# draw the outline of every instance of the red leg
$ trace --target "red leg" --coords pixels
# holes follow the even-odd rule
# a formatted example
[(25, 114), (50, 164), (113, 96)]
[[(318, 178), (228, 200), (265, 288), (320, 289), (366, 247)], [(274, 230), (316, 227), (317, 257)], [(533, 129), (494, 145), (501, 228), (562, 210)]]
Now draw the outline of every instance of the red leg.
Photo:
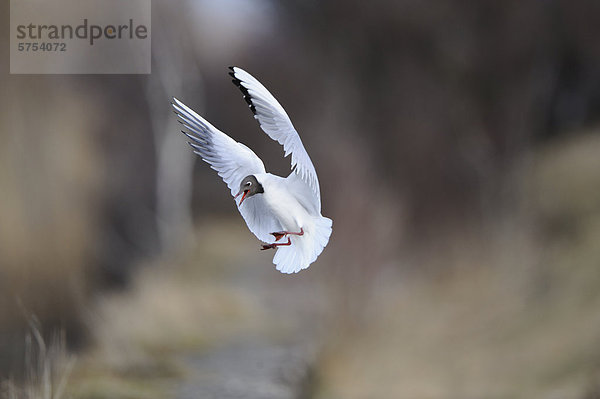
[(262, 250), (273, 249), (280, 246), (287, 246), (291, 245), (291, 241), (289, 237), (288, 238), (287, 243), (275, 243), (262, 245), (261, 251)]
[(300, 231), (301, 232), (293, 232), (283, 231), (271, 233), (275, 238), (275, 241), (279, 241), (282, 237), (289, 235), (295, 235), (300, 236), (304, 235), (304, 232), (302, 227)]

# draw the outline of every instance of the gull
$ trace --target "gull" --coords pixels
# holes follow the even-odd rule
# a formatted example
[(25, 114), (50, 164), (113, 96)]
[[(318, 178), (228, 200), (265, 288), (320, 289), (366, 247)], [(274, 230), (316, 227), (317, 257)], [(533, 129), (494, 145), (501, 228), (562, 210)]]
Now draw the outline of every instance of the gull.
[(215, 127), (175, 97), (172, 104), (179, 121), (186, 129), (181, 131), (189, 138), (189, 144), (195, 153), (211, 166), (225, 182), (230, 190), (238, 209), (251, 232), (263, 243), (261, 250), (276, 249), (273, 261), (279, 271), (286, 274), (295, 273), (307, 268), (315, 261), (328, 243), (332, 230), (332, 220), (321, 215), (321, 201), (319, 183), (314, 166), (296, 130), (284, 109), (271, 93), (254, 77), (239, 67), (229, 67), (233, 82), (242, 92), (243, 96), (263, 131), (271, 138), (283, 145), (284, 158), (291, 154), (291, 173), (285, 178), (267, 172), (262, 161), (250, 148), (236, 141)]

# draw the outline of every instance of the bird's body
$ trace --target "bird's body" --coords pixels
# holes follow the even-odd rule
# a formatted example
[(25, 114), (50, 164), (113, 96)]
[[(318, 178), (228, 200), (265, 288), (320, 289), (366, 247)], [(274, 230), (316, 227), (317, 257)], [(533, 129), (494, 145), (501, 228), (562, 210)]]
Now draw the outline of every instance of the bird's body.
[(287, 178), (267, 173), (261, 160), (246, 146), (235, 141), (212, 125), (175, 98), (173, 105), (182, 123), (189, 132), (183, 132), (191, 139), (190, 144), (195, 152), (211, 165), (228, 185), (235, 199), (242, 194), (238, 208), (248, 227), (260, 240), (267, 243), (262, 249), (277, 249), (273, 260), (278, 270), (284, 273), (294, 273), (306, 268), (317, 258), (327, 244), (332, 230), (332, 220), (322, 216), (319, 183), (314, 167), (302, 143), (289, 118), (281, 106), (262, 84), (242, 69), (233, 66), (230, 73), (243, 94), (261, 127), (270, 137), (284, 145), (285, 155), (291, 154), (293, 170)]
[(258, 181), (269, 189), (261, 196), (256, 196), (256, 201), (264, 201), (266, 207), (269, 211), (281, 225), (280, 231), (286, 231), (299, 232), (301, 228), (305, 228), (314, 217), (319, 217), (319, 215), (310, 215), (309, 212), (294, 195), (294, 191), (290, 189), (291, 181), (285, 178), (268, 173), (255, 175)]

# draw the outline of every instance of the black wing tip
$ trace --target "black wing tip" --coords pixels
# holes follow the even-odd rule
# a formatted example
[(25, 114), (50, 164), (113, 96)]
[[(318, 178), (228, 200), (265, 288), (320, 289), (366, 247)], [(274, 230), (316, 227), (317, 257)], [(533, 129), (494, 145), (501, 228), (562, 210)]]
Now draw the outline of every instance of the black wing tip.
[(242, 85), (242, 81), (238, 78), (235, 76), (235, 72), (232, 71), (234, 67), (230, 67), (231, 71), (232, 70), (229, 74), (232, 78), (232, 82), (240, 89), (243, 95), (244, 100), (246, 101), (253, 114), (256, 115), (257, 113), (256, 109), (253, 103), (252, 102), (252, 97), (248, 91), (248, 89)]

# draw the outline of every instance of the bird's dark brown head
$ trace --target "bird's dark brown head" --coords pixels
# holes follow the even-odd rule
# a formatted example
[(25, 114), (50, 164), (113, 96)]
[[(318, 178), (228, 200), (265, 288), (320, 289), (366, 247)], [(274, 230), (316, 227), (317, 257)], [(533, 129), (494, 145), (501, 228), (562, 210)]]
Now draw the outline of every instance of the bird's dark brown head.
[(249, 175), (244, 178), (240, 184), (240, 189), (238, 193), (235, 197), (236, 198), (241, 194), (243, 194), (239, 204), (241, 206), (242, 202), (247, 198), (254, 196), (255, 194), (264, 193), (263, 187), (258, 181), (254, 175)]

